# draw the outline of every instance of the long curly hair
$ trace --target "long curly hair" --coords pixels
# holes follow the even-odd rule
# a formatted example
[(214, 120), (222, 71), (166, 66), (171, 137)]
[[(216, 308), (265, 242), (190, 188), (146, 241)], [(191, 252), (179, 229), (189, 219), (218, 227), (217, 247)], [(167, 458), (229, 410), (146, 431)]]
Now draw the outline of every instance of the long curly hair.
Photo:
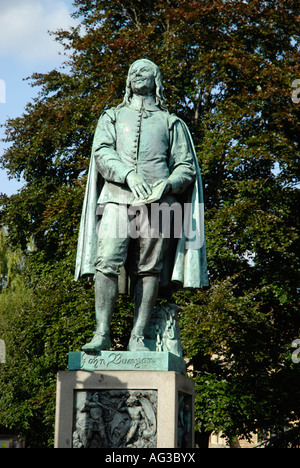
[(132, 63), (132, 65), (130, 66), (127, 78), (125, 94), (123, 102), (118, 107), (128, 106), (130, 104), (133, 94), (131, 86), (131, 81), (130, 79), (131, 71), (134, 65), (141, 62), (146, 63), (152, 67), (154, 73), (155, 83), (155, 94), (156, 104), (161, 110), (168, 111), (164, 95), (164, 86), (163, 88), (161, 73), (159, 67), (151, 61), (147, 59), (139, 59)]

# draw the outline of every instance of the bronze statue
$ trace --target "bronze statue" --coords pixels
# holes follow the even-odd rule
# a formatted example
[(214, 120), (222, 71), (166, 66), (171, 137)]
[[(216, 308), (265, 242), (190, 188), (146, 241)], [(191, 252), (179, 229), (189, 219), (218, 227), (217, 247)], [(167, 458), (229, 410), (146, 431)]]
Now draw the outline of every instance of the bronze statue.
[(204, 209), (201, 176), (192, 139), (185, 123), (175, 115), (170, 113), (166, 107), (160, 70), (153, 62), (143, 59), (133, 63), (129, 69), (124, 100), (119, 106), (104, 111), (99, 120), (95, 135), (84, 203), (79, 237), (75, 279), (87, 275), (95, 275), (95, 297), (97, 329), (91, 342), (82, 347), (85, 352), (94, 353), (111, 348), (110, 325), (116, 299), (130, 276), (131, 288), (134, 292), (135, 306), (134, 323), (128, 347), (129, 351), (149, 351), (144, 342), (145, 332), (155, 304), (160, 286), (166, 286), (172, 281), (179, 283), (184, 287), (200, 288), (208, 285), (204, 225)]

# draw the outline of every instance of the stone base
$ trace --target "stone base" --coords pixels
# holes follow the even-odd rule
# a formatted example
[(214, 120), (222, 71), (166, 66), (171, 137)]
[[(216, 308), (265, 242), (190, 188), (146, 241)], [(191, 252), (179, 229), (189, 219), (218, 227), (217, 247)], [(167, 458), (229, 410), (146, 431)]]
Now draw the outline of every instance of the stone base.
[(194, 448), (194, 381), (178, 373), (171, 371), (124, 371), (70, 371), (58, 373), (57, 390), (55, 440), (55, 448)]
[(153, 351), (149, 352), (109, 351), (102, 351), (97, 355), (92, 355), (81, 352), (70, 352), (68, 368), (70, 371), (79, 370), (95, 371), (102, 370), (121, 370), (119, 371), (128, 370), (164, 371), (174, 371), (182, 374), (186, 374), (186, 365), (183, 359), (169, 352), (157, 352)]

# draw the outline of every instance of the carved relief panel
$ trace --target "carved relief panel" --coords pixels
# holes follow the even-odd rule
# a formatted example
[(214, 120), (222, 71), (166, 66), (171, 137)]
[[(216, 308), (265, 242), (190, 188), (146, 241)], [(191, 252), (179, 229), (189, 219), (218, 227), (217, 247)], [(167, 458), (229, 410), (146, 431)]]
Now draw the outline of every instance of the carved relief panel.
[(157, 390), (152, 390), (142, 391), (136, 390), (92, 390), (90, 391), (76, 391), (74, 402), (73, 435), (73, 448), (155, 448), (157, 444)]
[(177, 448), (188, 448), (192, 447), (192, 442), (193, 436), (192, 432), (193, 428), (192, 420), (193, 416), (192, 399), (191, 395), (186, 395), (179, 393), (178, 406), (178, 433)]

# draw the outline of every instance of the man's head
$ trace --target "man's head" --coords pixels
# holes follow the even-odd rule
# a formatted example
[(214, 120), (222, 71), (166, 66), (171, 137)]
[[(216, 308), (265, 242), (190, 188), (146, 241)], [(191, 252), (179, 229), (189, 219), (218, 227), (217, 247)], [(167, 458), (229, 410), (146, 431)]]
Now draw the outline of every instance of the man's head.
[(143, 95), (145, 96), (154, 95), (156, 99), (156, 104), (161, 108), (166, 110), (165, 99), (163, 93), (163, 89), (161, 74), (158, 66), (148, 59), (141, 59), (136, 61), (130, 66), (127, 79), (126, 88), (126, 92), (124, 100), (126, 104), (130, 103), (133, 94)]
[(156, 87), (155, 81), (155, 77), (157, 73), (152, 63), (148, 61), (144, 60), (138, 60), (130, 67), (129, 74), (129, 80), (131, 88), (133, 94), (144, 95), (154, 95)]

